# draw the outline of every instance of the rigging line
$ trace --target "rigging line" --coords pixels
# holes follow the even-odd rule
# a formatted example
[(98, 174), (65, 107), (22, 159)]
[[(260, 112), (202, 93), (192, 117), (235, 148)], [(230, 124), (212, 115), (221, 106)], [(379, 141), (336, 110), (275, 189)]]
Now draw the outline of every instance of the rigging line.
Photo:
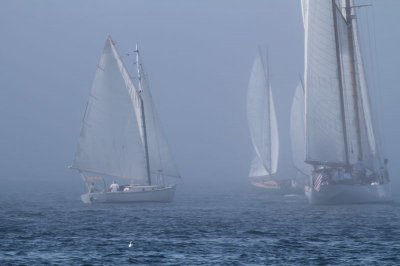
[[(156, 169), (162, 172), (163, 166), (161, 157), (160, 144), (159, 134), (161, 134), (161, 133), (156, 125), (161, 121), (157, 121), (156, 110), (156, 108), (151, 94), (149, 81), (148, 76), (143, 66), (143, 63), (141, 63), (140, 67), (142, 71), (142, 80), (147, 91), (147, 95), (149, 99), (152, 108), (151, 111), (152, 123), (154, 132), (152, 132), (154, 136), (155, 135), (157, 154), (158, 154), (158, 158), (159, 165), (161, 169)], [(142, 59), (141, 62), (143, 61)]]
[[(357, 36), (358, 44), (357, 63), (362, 67), (358, 71), (362, 76), (363, 78), (359, 77), (359, 83), (363, 82), (365, 86), (364, 91), (365, 89), (364, 101), (361, 99), (361, 109), (364, 110), (369, 107), (369, 125), (373, 127), (371, 129), (374, 142), (373, 148), (370, 144), (370, 133), (367, 133), (365, 137), (369, 147), (374, 149), (376, 154), (379, 156), (379, 143), (377, 143), (379, 138), (379, 134), (377, 131), (374, 114), (373, 110), (374, 108), (369, 96), (371, 95), (371, 88), (368, 76), (373, 76), (370, 72), (372, 68), (368, 70), (365, 66), (365, 61), (362, 56), (365, 55), (365, 52), (363, 44), (367, 42), (367, 49), (370, 59), (372, 54), (370, 51), (372, 52), (370, 38), (371, 40), (370, 28), (368, 19), (366, 23), (355, 23), (354, 32)], [(368, 126), (366, 120), (365, 113), (363, 117), (365, 132), (368, 132)], [(365, 34), (361, 34), (367, 30), (368, 43), (365, 38)], [(359, 22), (363, 16), (358, 16), (361, 13), (357, 13), (357, 19)], [(373, 66), (372, 60), (368, 61), (368, 57), (366, 62)], [(365, 27), (361, 28), (360, 25), (367, 25), (366, 30)], [(367, 9), (363, 14), (368, 14)], [(365, 100), (367, 105), (363, 105)], [(368, 15), (363, 17), (368, 18)]]
[[(162, 129), (161, 121), (158, 117), (158, 113), (157, 112), (156, 107), (152, 98), (148, 76), (148, 75), (143, 66), (142, 62), (140, 67), (141, 67), (143, 79), (144, 84), (147, 90), (148, 96), (151, 100), (150, 101), (152, 107), (151, 112), (151, 116), (153, 119), (152, 123), (153, 125), (154, 130), (153, 135), (155, 135), (157, 153), (159, 166), (158, 173), (162, 172), (164, 168), (161, 152), (160, 137), (160, 135), (164, 135)], [(175, 169), (177, 169), (176, 165), (174, 163)], [(166, 143), (168, 150), (169, 152), (169, 148), (167, 144)]]
[[(376, 33), (375, 12), (375, 8), (373, 5), (372, 12), (372, 38), (370, 32), (371, 27), (368, 27), (369, 38), (373, 40), (373, 53), (370, 53), (371, 59), (371, 64), (374, 69), (372, 78), (374, 93), (378, 103), (378, 109), (375, 113), (375, 120), (378, 120), (378, 125), (376, 131), (378, 139), (378, 152), (384, 153), (384, 145), (382, 145), (382, 141), (384, 142), (381, 137), (381, 129), (383, 129), (384, 121), (382, 116), (383, 112), (383, 104), (382, 95), (378, 87), (381, 83), (379, 58), (377, 57), (378, 51), (378, 44), (376, 38)], [(367, 21), (369, 24), (368, 20)]]
[[(342, 68), (341, 70), (339, 66), (338, 72), (339, 88), (340, 101), (341, 107), (341, 111), (342, 123), (345, 153), (345, 159), (347, 166), (350, 163), (348, 151), (349, 151), (348, 146), (348, 140), (347, 133), (345, 116), (344, 109), (344, 95), (342, 78)], [(336, 7), (335, 1), (332, 1), (332, 13), (333, 19), (334, 35), (336, 52), (336, 56), (337, 64), (341, 66), (340, 47), (339, 40), (338, 23), (336, 13)]]
[[(367, 8), (364, 14), (364, 20), (366, 20), (366, 27), (361, 28), (364, 34), (359, 38), (359, 53), (365, 55), (365, 48), (367, 49), (367, 55), (368, 53), (367, 61), (368, 69), (365, 67), (364, 60), (360, 60), (361, 63), (364, 70), (364, 79), (366, 83), (367, 94), (372, 95), (374, 100), (373, 102), (369, 96), (368, 100), (370, 109), (370, 118), (372, 125), (372, 133), (374, 137), (376, 154), (379, 160), (382, 152), (381, 138), (380, 135), (381, 135), (380, 131), (382, 120), (379, 116), (382, 112), (381, 107), (381, 100), (375, 77), (376, 73), (375, 68), (376, 63), (374, 59), (374, 54), (376, 54), (376, 40), (371, 33), (370, 18), (369, 13)], [(372, 28), (374, 32), (375, 27), (375, 23), (372, 22), (373, 27)], [(373, 38), (375, 41), (375, 45), (373, 48), (372, 41)], [(356, 28), (360, 29), (360, 25), (358, 23)], [(367, 43), (366, 47), (363, 47), (363, 43)], [(362, 37), (364, 40), (360, 42), (360, 39)]]
[[(345, 152), (350, 152), (352, 155), (354, 152), (354, 144), (352, 140), (354, 139), (353, 136), (354, 138), (352, 130), (345, 130), (347, 127), (342, 129), (346, 131), (343, 133), (348, 136), (347, 140), (348, 146), (351, 148)], [(343, 99), (343, 103), (345, 107), (344, 118), (344, 120), (347, 126), (348, 120), (349, 119), (347, 114), (349, 114), (351, 109), (352, 109), (350, 105), (350, 101)], [(343, 44), (343, 41), (341, 37), (343, 34), (347, 34), (347, 32), (342, 33), (342, 27), (338, 24), (337, 30), (339, 38), (338, 37), (339, 49), (343, 49), (343, 46), (348, 44)], [(339, 84), (341, 82), (342, 89), (344, 94), (347, 94), (348, 89), (347, 86), (347, 76), (345, 75), (341, 75), (341, 77), (342, 81), (339, 80)], [(340, 64), (341, 72), (344, 71), (345, 67), (344, 63), (344, 59), (341, 53), (340, 54), (340, 59), (341, 57)], [(338, 19), (345, 19), (342, 13), (340, 13), (340, 18)], [(331, 110), (332, 114), (334, 114), (336, 110)]]

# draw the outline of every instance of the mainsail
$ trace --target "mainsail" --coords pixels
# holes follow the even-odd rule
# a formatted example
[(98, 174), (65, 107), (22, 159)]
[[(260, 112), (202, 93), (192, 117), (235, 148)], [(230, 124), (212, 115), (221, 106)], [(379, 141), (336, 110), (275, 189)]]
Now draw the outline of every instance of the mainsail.
[(258, 54), (254, 62), (252, 69), (248, 88), (247, 103), (247, 114), (251, 138), (254, 150), (254, 155), (250, 170), (250, 177), (270, 176), (276, 173), (278, 163), (279, 147), (279, 140), (277, 123), (273, 98), (271, 89), (265, 68), (261, 60), (261, 56)]
[[(354, 17), (354, 11), (351, 7), (353, 1), (331, 1), (303, 0), (303, 13), (305, 29), (306, 63), (305, 69), (306, 97), (306, 160), (313, 164), (351, 165), (361, 161), (372, 169), (371, 160), (376, 150), (364, 73)], [(345, 9), (340, 5), (345, 3)]]
[[(141, 92), (135, 87), (129, 74), (121, 59), (111, 38), (109, 36), (101, 56), (91, 90), (89, 99), (83, 120), (82, 127), (72, 167), (84, 172), (88, 172), (117, 177), (130, 179), (136, 184), (147, 184), (149, 179), (147, 172), (146, 154), (143, 137), (143, 126), (146, 126), (148, 134), (150, 166), (152, 171), (156, 169), (158, 173), (179, 176), (168, 150), (164, 146), (166, 141), (160, 133), (160, 128), (155, 125), (159, 124), (148, 88), (144, 88)], [(159, 145), (159, 150), (168, 151), (156, 156), (155, 145)], [(142, 102), (146, 111), (142, 114)], [(146, 116), (146, 124), (142, 121)], [(169, 166), (172, 161), (173, 167)], [(161, 166), (158, 162), (163, 162)], [(159, 159), (164, 157), (168, 159)]]

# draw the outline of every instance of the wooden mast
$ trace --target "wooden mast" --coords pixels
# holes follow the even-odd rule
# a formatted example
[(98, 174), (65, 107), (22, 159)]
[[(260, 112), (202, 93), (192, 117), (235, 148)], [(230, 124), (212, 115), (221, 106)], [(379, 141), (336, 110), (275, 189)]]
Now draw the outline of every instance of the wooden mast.
[(339, 89), (340, 99), (342, 124), (343, 130), (343, 134), (345, 150), (345, 159), (347, 167), (350, 164), (348, 150), (349, 152), (348, 145), (347, 130), (346, 126), (345, 111), (344, 98), (343, 81), (341, 65), (340, 49), (339, 36), (337, 24), (337, 7), (335, 1), (336, 0), (332, 0), (332, 11), (333, 21), (335, 36), (336, 57), (337, 61), (338, 71)]
[(350, 57), (350, 63), (352, 95), (355, 115), (356, 132), (357, 138), (357, 147), (358, 145), (357, 154), (357, 159), (362, 161), (362, 153), (361, 132), (360, 121), (359, 106), (357, 89), (356, 68), (355, 63), (354, 40), (354, 35), (352, 19), (353, 19), (351, 12), (351, 0), (346, 0), (346, 4), (345, 8), (346, 12), (346, 20), (348, 37), (348, 41)]
[(144, 108), (144, 104), (143, 99), (141, 93), (142, 93), (141, 80), (141, 75), (139, 57), (139, 52), (137, 44), (136, 45), (136, 51), (135, 49), (136, 55), (136, 60), (138, 76), (139, 86), (139, 91), (138, 95), (139, 97), (141, 110), (142, 124), (143, 131), (144, 145), (145, 152), (146, 166), (147, 176), (148, 180), (148, 184), (151, 185), (151, 179), (150, 164), (149, 159), (148, 144), (147, 135), (146, 124)]

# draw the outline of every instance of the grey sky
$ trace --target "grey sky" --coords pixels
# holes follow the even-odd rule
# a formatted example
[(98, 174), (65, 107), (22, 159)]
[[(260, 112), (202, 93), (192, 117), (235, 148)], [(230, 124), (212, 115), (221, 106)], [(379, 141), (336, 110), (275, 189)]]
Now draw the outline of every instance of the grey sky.
[[(113, 37), (121, 54), (132, 52), (135, 42), (139, 43), (155, 102), (175, 158), (186, 183), (220, 184), (224, 181), (246, 182), (251, 156), (251, 149), (246, 117), (246, 92), (251, 65), (258, 47), (268, 47), (272, 86), (276, 102), (281, 143), (279, 170), (282, 176), (293, 175), (289, 141), (289, 112), (294, 89), (303, 70), (303, 33), (300, 0), (208, 0), (76, 1), (35, 1), (1, 0), (0, 5), (0, 122), (0, 181), (9, 182), (13, 180), (32, 181), (79, 182), (79, 175), (65, 168), (72, 160), (81, 124), (81, 120), (98, 60), (108, 34)], [(400, 0), (371, 0), (361, 2), (374, 4), (362, 13), (367, 15), (371, 36), (375, 78), (378, 90), (372, 91), (374, 106), (379, 112), (381, 131), (393, 179), (400, 171), (398, 141), (400, 134), (399, 118), (400, 48)], [(133, 58), (127, 57), (124, 62), (131, 65)]]

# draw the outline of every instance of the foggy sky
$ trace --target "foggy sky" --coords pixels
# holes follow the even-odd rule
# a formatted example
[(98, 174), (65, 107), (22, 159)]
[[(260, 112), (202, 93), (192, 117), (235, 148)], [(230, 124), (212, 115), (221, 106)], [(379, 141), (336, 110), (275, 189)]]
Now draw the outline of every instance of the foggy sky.
[[(73, 0), (69, 1), (1, 0), (0, 5), (0, 170), (0, 180), (3, 184), (48, 182), (53, 183), (71, 183), (79, 189), (80, 178), (77, 173), (66, 168), (71, 163), (77, 142), (84, 110), (98, 61), (108, 34), (112, 36), (121, 55), (131, 53), (137, 41), (148, 74), (153, 97), (173, 154), (186, 184), (221, 185), (234, 182), (246, 184), (252, 151), (246, 116), (246, 93), (251, 66), (259, 46), (268, 50), (271, 82), (278, 119), (281, 146), (278, 170), (281, 177), (289, 177), (294, 175), (290, 152), (289, 127), (290, 106), (299, 75), (303, 75), (304, 40), (300, 0), (181, 0), (101, 1)], [(365, 11), (370, 28), (375, 89), (372, 92), (374, 107), (378, 112), (380, 131), (393, 180), (400, 171), (399, 155), (400, 73), (400, 15), (400, 0), (371, 0), (361, 2), (374, 4)], [(125, 57), (126, 64), (133, 64), (133, 57)]]

